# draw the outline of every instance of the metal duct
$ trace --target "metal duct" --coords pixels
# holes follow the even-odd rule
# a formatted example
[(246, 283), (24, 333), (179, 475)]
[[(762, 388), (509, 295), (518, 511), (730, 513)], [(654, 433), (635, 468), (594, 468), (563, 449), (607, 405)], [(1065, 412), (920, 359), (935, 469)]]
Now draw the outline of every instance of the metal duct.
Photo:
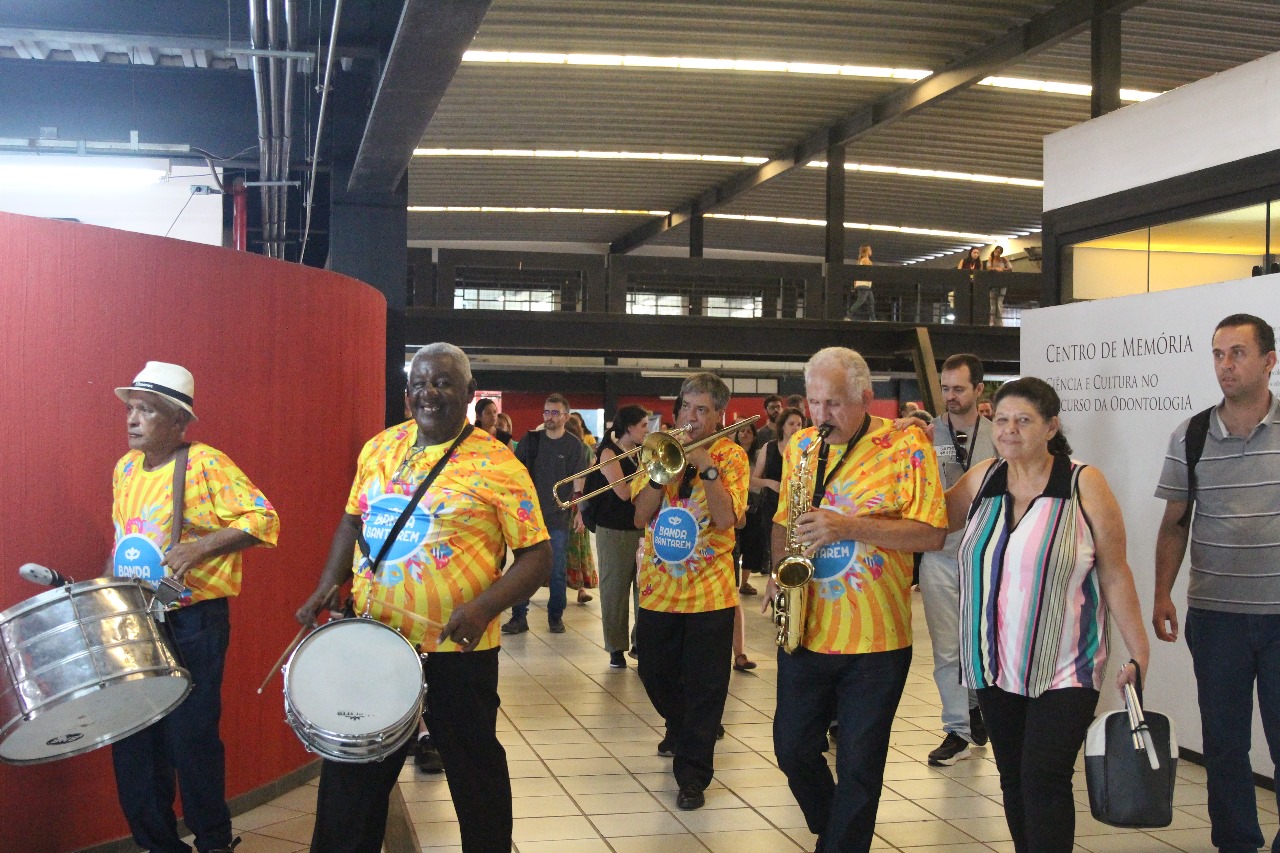
[[(281, 181), (281, 147), (282, 125), (281, 105), (283, 100), (284, 76), (284, 64), (282, 58), (272, 57), (268, 60), (270, 103), (269, 120), (271, 153), (269, 163), (271, 171), (266, 180), (274, 183)], [(269, 200), (270, 218), (266, 234), (269, 241), (269, 257), (279, 258), (283, 256), (280, 210), (281, 187), (273, 186), (263, 187)], [(280, 0), (265, 0), (266, 10), (267, 37), (270, 50), (281, 50), (284, 33)]]
[[(284, 95), (282, 104), (281, 153), (279, 168), (281, 181), (288, 181), (290, 169), (293, 128), (293, 103), (297, 60), (290, 58), (285, 61)], [(298, 36), (297, 27), (300, 12), (299, 5), (300, 0), (285, 0), (284, 8), (287, 51), (294, 52), (298, 50)], [(281, 186), (280, 190), (279, 227), (281, 239), (287, 234), (288, 222), (288, 186)], [(282, 249), (281, 258), (285, 257)]]
[[(251, 62), (253, 71), (259, 143), (260, 181), (268, 181), (272, 172), (271, 154), (270, 101), (268, 89), (268, 73), (267, 58), (253, 55)], [(252, 50), (266, 49), (265, 14), (264, 0), (249, 0), (250, 41)], [(263, 187), (260, 192), (262, 211), (263, 240), (269, 240), (268, 225), (271, 219), (269, 188)], [(271, 257), (271, 242), (266, 242), (265, 253)]]

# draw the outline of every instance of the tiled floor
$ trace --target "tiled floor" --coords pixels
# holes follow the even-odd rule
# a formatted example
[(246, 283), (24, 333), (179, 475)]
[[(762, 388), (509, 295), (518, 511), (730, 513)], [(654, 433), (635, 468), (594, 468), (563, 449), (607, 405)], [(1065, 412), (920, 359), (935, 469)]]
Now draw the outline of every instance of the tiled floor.
[[(598, 600), (582, 607), (571, 603), (565, 617), (568, 633), (550, 636), (541, 610), (530, 611), (530, 633), (504, 638), (501, 683), (503, 706), (498, 732), (507, 749), (513, 785), (516, 848), (521, 853), (775, 853), (813, 849), (813, 840), (774, 760), (771, 734), (776, 672), (771, 622), (758, 612), (759, 597), (747, 598), (747, 649), (760, 666), (751, 673), (733, 673), (724, 722), (728, 734), (717, 749), (716, 775), (703, 810), (677, 811), (669, 760), (655, 755), (661, 722), (650, 706), (634, 668), (611, 670), (602, 647)], [(929, 642), (918, 594), (914, 606), (916, 655), (894, 727), (874, 849), (923, 853), (972, 853), (1013, 850), (1004, 822), (995, 767), (986, 748), (951, 768), (929, 768), (926, 754), (940, 742), (937, 695), (931, 677)], [(1092, 821), (1082, 778), (1077, 775), (1077, 850), (1092, 853), (1146, 853), (1150, 851), (1211, 851), (1202, 769), (1184, 762), (1179, 766), (1174, 825), (1167, 829), (1147, 832), (1120, 830)], [(245, 840), (237, 853), (287, 853), (304, 848), (310, 836), (315, 787), (305, 786), (234, 821)], [(409, 764), (402, 775), (401, 790), (424, 853), (461, 853), (457, 826), (444, 777), (420, 774)], [(1275, 799), (1268, 791), (1257, 791), (1266, 837), (1277, 831)], [(545, 604), (545, 591), (534, 603)]]

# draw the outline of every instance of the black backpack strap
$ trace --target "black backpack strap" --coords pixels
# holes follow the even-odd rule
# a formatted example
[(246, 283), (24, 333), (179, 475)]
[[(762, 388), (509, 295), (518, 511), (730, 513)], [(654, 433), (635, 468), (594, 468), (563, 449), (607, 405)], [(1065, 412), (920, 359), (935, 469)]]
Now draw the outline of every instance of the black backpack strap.
[(1195, 469), (1202, 456), (1206, 442), (1211, 417), (1215, 407), (1211, 407), (1191, 417), (1184, 439), (1187, 469), (1187, 497), (1186, 508), (1182, 516), (1178, 521), (1178, 525), (1185, 528), (1190, 524), (1193, 507), (1196, 497), (1197, 481)]

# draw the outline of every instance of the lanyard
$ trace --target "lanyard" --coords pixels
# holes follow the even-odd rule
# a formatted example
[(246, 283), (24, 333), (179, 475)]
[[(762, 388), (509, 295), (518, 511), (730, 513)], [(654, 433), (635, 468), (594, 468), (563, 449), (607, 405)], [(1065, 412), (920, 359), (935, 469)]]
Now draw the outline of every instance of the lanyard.
[(871, 421), (870, 413), (864, 413), (864, 419), (859, 429), (846, 445), (846, 449), (830, 472), (826, 472), (828, 445), (820, 452), (818, 468), (816, 473), (814, 493), (812, 503), (813, 508), (818, 508), (825, 494), (826, 487), (849, 458), (860, 440), (868, 431)]
[[(968, 441), (967, 446), (960, 445), (964, 452), (963, 457), (957, 459), (958, 463), (962, 466), (962, 470), (967, 472), (972, 464), (973, 452), (976, 445), (976, 439), (980, 422), (975, 422), (974, 427), (968, 437)], [(951, 434), (954, 445), (958, 436), (948, 413), (947, 418), (947, 425), (948, 429)]]

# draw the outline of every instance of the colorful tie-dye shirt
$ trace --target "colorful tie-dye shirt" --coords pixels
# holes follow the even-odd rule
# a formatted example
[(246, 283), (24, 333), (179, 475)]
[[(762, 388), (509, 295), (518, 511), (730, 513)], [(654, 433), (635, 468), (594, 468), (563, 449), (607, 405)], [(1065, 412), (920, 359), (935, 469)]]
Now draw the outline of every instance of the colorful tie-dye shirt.
[[(370, 616), (400, 631), (424, 652), (459, 650), (454, 641), (440, 641), (436, 630), (379, 605), (384, 602), (446, 624), (454, 608), (476, 597), (500, 577), (507, 548), (523, 549), (549, 539), (528, 472), (507, 447), (481, 430), (475, 430), (463, 441), (427, 491), (379, 566), (377, 582), (372, 584), (371, 561), (376, 558), (397, 518), (408, 504), (416, 488), (454, 442), (414, 448), (418, 426), (411, 420), (384, 431), (365, 443), (345, 512), (359, 516), (370, 557), (366, 558), (359, 547), (355, 550), (353, 590), (356, 612), (361, 614), (371, 593)], [(499, 645), (498, 619), (492, 621), (476, 648), (482, 651)]]
[[(679, 497), (681, 478), (677, 477), (663, 488), (663, 501), (646, 529), (638, 580), (641, 609), (672, 613), (694, 613), (714, 611), (737, 606), (738, 596), (734, 573), (733, 551), (736, 538), (734, 529), (719, 530), (712, 527), (704, 487), (700, 478), (694, 474), (690, 496), (683, 499)], [(707, 449), (731, 498), (735, 517), (741, 517), (746, 509), (750, 473), (745, 451), (728, 438), (720, 438)], [(649, 487), (649, 476), (642, 474), (631, 480), (633, 497)]]
[[(113, 575), (120, 577), (138, 577), (154, 581), (171, 573), (160, 562), (170, 546), (173, 509), (173, 460), (153, 471), (144, 470), (144, 453), (131, 450), (117, 464), (113, 472), (113, 522), (114, 526)], [(181, 542), (186, 543), (226, 528), (240, 529), (256, 538), (263, 545), (273, 548), (279, 536), (279, 519), (272, 505), (226, 454), (200, 442), (192, 442), (188, 450)], [(183, 606), (209, 599), (239, 595), (241, 587), (242, 554), (238, 551), (213, 558), (191, 569), (184, 577), (185, 589), (177, 604)]]
[[(885, 549), (856, 541), (842, 541), (822, 547), (814, 557), (815, 573), (809, 584), (803, 647), (819, 653), (852, 654), (904, 649), (912, 643), (910, 590), (913, 564), (912, 553)], [(890, 422), (882, 421), (858, 442), (847, 462), (839, 463), (845, 449), (841, 444), (829, 448), (829, 466), (840, 466), (826, 486), (820, 508), (850, 515), (912, 520), (945, 530), (947, 519), (943, 488), (933, 447), (920, 429), (895, 430)], [(818, 431), (811, 427), (795, 434), (784, 452), (782, 487), (775, 522), (786, 527), (789, 512), (791, 472), (801, 453), (810, 453)], [(816, 475), (816, 460), (809, 471)]]

